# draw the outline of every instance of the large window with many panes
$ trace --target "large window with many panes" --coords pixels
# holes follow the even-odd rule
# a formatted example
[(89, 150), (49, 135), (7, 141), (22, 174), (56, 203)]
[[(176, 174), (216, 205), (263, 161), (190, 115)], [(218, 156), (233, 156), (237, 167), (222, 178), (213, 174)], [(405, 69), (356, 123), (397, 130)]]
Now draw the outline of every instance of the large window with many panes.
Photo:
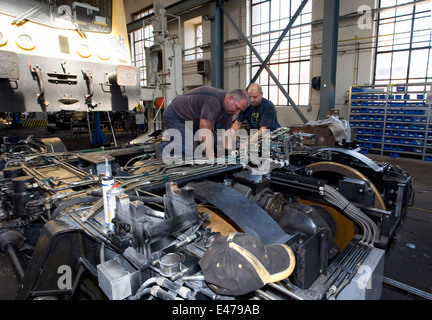
[(419, 83), (432, 81), (431, 37), (431, 5), (426, 1), (404, 0), (380, 0), (380, 7), (378, 16), (377, 29), (376, 54), (374, 80), (376, 84), (407, 83)]
[[(278, 79), (280, 83), (288, 93), (291, 99), (298, 105), (309, 105), (310, 83), (311, 31), (312, 1), (308, 1), (303, 9), (269, 61), (269, 66), (272, 72)], [(301, 4), (302, 0), (251, 0), (251, 42), (264, 61)], [(265, 97), (271, 100), (277, 106), (287, 106), (289, 102), (264, 68), (256, 82), (262, 85)], [(251, 66), (251, 79), (255, 75), (262, 63), (252, 53)]]

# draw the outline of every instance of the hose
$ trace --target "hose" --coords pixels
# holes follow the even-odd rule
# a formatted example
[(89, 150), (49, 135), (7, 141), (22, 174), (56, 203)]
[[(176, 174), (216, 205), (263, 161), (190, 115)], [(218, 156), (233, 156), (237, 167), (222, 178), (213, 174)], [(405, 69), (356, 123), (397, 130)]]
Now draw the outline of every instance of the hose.
[[(138, 300), (145, 295), (150, 294), (161, 299), (166, 300), (175, 300), (178, 293), (182, 298), (190, 300), (197, 300), (190, 289), (174, 282), (164, 277), (160, 276), (158, 277), (153, 277), (146, 280), (137, 291), (135, 295), (129, 297), (128, 300)], [(163, 290), (162, 287), (169, 290), (169, 292)]]
[(363, 244), (359, 244), (352, 248), (350, 251), (338, 265), (337, 270), (324, 282), (330, 287), (326, 294), (327, 299), (333, 296), (335, 297), (349, 284), (356, 274), (358, 269), (363, 262), (366, 257), (371, 249), (371, 247), (368, 247)]
[(160, 286), (177, 293), (183, 298), (190, 300), (195, 300), (195, 298), (189, 288), (181, 286), (182, 285), (177, 284), (170, 280), (164, 277), (159, 277), (157, 280), (157, 284)]
[(335, 189), (328, 185), (324, 185), (322, 189), (323, 193), (323, 197), (325, 200), (339, 208), (342, 212), (359, 225), (359, 227), (363, 230), (363, 234), (361, 242), (369, 246), (373, 246), (375, 242), (379, 239), (379, 230), (377, 225), (364, 213), (358, 208), (354, 205)]
[(138, 300), (143, 296), (150, 293), (150, 289), (149, 286), (157, 283), (157, 281), (158, 277), (151, 277), (145, 281), (137, 291), (135, 295), (129, 297), (128, 299), (131, 300)]

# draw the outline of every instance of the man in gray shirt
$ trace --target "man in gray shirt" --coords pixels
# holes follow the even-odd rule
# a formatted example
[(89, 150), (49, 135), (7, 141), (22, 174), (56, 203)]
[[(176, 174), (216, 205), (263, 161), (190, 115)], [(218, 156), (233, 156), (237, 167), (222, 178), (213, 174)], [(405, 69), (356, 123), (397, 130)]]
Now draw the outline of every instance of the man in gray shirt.
[[(196, 88), (173, 99), (173, 100), (164, 111), (163, 118), (165, 128), (171, 137), (171, 146), (181, 150), (185, 157), (192, 157), (197, 147), (201, 147), (208, 159), (215, 159), (213, 141), (209, 138), (209, 133), (214, 129), (221, 129), (230, 130), (232, 122), (232, 116), (238, 114), (246, 109), (249, 103), (249, 97), (245, 90), (237, 89), (228, 92), (224, 90), (205, 86)], [(189, 141), (189, 137), (193, 138), (196, 132), (198, 132), (199, 141)], [(166, 147), (168, 143), (163, 143), (162, 148)]]

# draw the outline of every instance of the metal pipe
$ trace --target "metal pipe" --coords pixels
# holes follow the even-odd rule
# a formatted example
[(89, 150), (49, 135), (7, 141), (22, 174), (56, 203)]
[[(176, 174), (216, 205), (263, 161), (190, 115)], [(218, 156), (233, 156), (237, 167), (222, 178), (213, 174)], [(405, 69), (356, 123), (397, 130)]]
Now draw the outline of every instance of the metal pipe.
[(202, 275), (185, 275), (181, 277), (182, 281), (204, 281), (205, 279), (206, 278)]
[(256, 290), (255, 292), (262, 297), (267, 300), (279, 300), (276, 297), (260, 289)]
[(82, 171), (71, 165), (62, 161), (52, 158), (53, 162), (61, 166), (70, 172), (75, 174), (81, 177), (81, 178), (85, 178), (88, 174), (86, 172)]
[(299, 300), (304, 300), (303, 298), (294, 293), (283, 286), (275, 283), (271, 283), (268, 285), (293, 298)]
[(110, 113), (111, 112), (107, 111), (108, 121), (109, 119), (109, 124), (111, 129), (112, 135), (114, 142), (115, 146), (117, 147), (117, 143), (115, 135), (115, 131), (112, 125), (111, 116), (110, 118)]
[(19, 281), (23, 279), (25, 272), (26, 268), (25, 263), (18, 250), (17, 246), (12, 242), (6, 244), (4, 249), (8, 255), (9, 258), (12, 266)]
[(410, 286), (406, 284), (397, 281), (389, 278), (387, 277), (383, 277), (383, 282), (413, 294), (428, 300), (432, 300), (432, 294)]
[(86, 113), (88, 127), (89, 133), (90, 143), (92, 142), (92, 138), (91, 127), (89, 116), (89, 112)]
[(338, 21), (339, 23), (339, 0), (325, 0), (324, 7), (323, 35), (322, 58), (322, 64), (321, 68), (322, 72), (321, 79), (319, 119), (325, 119), (326, 115), (335, 105), (335, 96), (337, 57)]
[(161, 218), (165, 218), (165, 212), (163, 211), (154, 210), (154, 209), (147, 207), (145, 210), (145, 214), (155, 217)]
[(223, 9), (222, 0), (217, 0), (211, 3), (210, 8), (213, 19), (211, 19), (211, 37), (212, 41), (211, 52), (213, 59), (211, 59), (211, 67), (212, 71), (211, 76), (211, 83), (213, 87), (224, 88), (224, 32)]
[[(213, 177), (219, 175), (223, 173), (228, 173), (236, 171), (244, 167), (241, 165), (233, 165), (225, 167), (221, 168), (218, 168), (214, 170), (210, 170), (204, 173), (200, 173), (200, 179), (205, 179)], [(165, 188), (165, 182), (159, 182), (159, 183), (143, 186), (140, 190), (147, 192), (152, 192), (163, 191)], [(176, 182), (180, 185), (183, 185), (187, 183), (196, 181), (197, 178), (195, 174), (191, 176), (187, 175), (189, 176), (176, 178)]]

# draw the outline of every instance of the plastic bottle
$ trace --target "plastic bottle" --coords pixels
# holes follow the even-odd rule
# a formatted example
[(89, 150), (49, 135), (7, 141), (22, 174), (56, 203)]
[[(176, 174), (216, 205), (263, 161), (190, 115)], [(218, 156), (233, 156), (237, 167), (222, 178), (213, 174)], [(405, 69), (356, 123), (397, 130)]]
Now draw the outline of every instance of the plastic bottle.
[(108, 205), (108, 191), (112, 188), (114, 181), (114, 180), (109, 169), (108, 160), (109, 159), (105, 159), (105, 164), (106, 170), (105, 175), (102, 179), (102, 193), (103, 197), (104, 213), (104, 217), (105, 225), (110, 228), (110, 223), (111, 219), (109, 218)]
[(109, 230), (114, 230), (112, 222), (111, 222), (114, 217), (115, 219), (116, 201), (116, 196), (120, 194), (124, 193), (124, 189), (120, 187), (119, 186), (117, 182), (114, 182), (111, 189), (109, 190), (107, 194), (108, 212), (108, 222), (107, 226)]

